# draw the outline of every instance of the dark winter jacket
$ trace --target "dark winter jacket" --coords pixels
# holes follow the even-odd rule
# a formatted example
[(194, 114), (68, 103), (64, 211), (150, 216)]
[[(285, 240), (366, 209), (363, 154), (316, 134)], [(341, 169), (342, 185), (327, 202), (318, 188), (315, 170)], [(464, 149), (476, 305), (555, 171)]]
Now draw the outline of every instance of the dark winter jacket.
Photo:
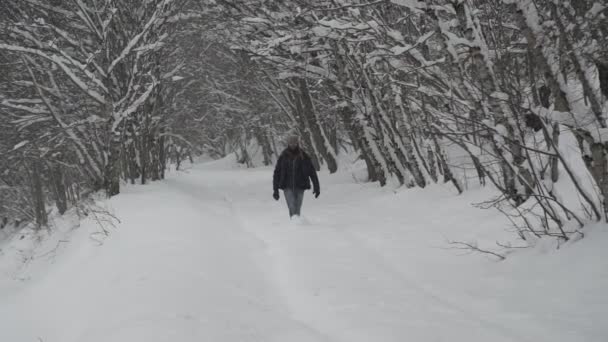
[(310, 158), (305, 152), (298, 148), (297, 150), (293, 151), (287, 148), (281, 154), (276, 164), (273, 177), (273, 190), (294, 188), (297, 189), (311, 189), (310, 180), (312, 180), (314, 192), (319, 194), (320, 187), (316, 171)]

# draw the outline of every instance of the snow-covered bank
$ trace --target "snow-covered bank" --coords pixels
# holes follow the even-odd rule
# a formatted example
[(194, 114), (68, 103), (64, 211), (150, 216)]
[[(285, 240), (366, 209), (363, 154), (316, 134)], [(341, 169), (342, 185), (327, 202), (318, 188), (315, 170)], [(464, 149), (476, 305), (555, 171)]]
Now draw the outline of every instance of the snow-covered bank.
[[(470, 204), (489, 199), (489, 190), (470, 190), (460, 197), (441, 185), (425, 189), (398, 190), (380, 189), (374, 184), (355, 184), (350, 173), (332, 176), (321, 174), (322, 197), (315, 200), (308, 193), (304, 201), (304, 220), (289, 222), (284, 203), (271, 200), (271, 169), (233, 169), (226, 160), (193, 166), (186, 172), (172, 174), (166, 181), (130, 188), (107, 203), (122, 221), (100, 245), (89, 236), (98, 229), (92, 221), (61, 238), (69, 241), (50, 256), (36, 258), (14, 274), (2, 274), (0, 300), (0, 341), (88, 342), (115, 341), (396, 341), (607, 341), (608, 329), (604, 323), (608, 310), (608, 249), (608, 232), (605, 226), (588, 228), (587, 238), (557, 250), (551, 245), (514, 253), (505, 261), (453, 249), (447, 241), (475, 241), (487, 246), (512, 239), (508, 221), (496, 211), (473, 208)], [(55, 245), (43, 242), (39, 255)], [(4, 254), (0, 265), (10, 258)]]

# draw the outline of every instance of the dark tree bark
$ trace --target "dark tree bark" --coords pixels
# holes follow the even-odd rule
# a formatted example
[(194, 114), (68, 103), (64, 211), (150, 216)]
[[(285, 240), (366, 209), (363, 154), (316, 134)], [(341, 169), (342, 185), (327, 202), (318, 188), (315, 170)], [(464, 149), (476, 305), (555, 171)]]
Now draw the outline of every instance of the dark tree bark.
[(43, 186), (42, 173), (42, 162), (38, 159), (36, 159), (31, 162), (31, 186), (32, 200), (34, 204), (34, 210), (35, 220), (38, 228), (48, 225), (48, 220), (45, 203), (45, 198)]
[(334, 157), (335, 153), (331, 153), (329, 143), (326, 138), (327, 136), (318, 119), (315, 114), (315, 111), (309, 89), (305, 79), (301, 78), (297, 80), (303, 108), (303, 115), (305, 119), (312, 138), (312, 142), (321, 156), (326, 162), (330, 173), (336, 172), (338, 167), (336, 159)]
[(58, 211), (60, 214), (64, 214), (67, 210), (68, 205), (67, 200), (67, 191), (65, 186), (64, 177), (60, 165), (56, 165), (54, 166), (50, 166), (55, 200)]

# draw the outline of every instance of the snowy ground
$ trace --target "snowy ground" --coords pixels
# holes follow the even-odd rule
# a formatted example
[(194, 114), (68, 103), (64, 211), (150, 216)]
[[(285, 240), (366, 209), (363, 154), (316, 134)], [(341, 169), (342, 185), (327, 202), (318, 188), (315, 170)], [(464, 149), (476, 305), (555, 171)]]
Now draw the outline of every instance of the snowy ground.
[(587, 239), (557, 250), (552, 246), (517, 252), (502, 262), (477, 254), (467, 254), (449, 247), (447, 240), (476, 241), (488, 245), (511, 238), (506, 220), (495, 211), (473, 208), (469, 203), (485, 201), (491, 195), (485, 190), (470, 191), (459, 197), (446, 188), (392, 191), (369, 184), (355, 184), (350, 174), (334, 176), (321, 175), (322, 195), (316, 200), (307, 192), (301, 221), (289, 222), (284, 202), (271, 200), (271, 170), (267, 168), (248, 170), (232, 168), (222, 161), (197, 165), (185, 173), (173, 173), (166, 181), (128, 188), (108, 203), (121, 222), (99, 246), (99, 227), (89, 221), (74, 231), (64, 229), (43, 241), (27, 264), (17, 269), (12, 249), (18, 240), (6, 246), (0, 260), (0, 342), (144, 342), (325, 341), (330, 342), (435, 341), (499, 342), (506, 341), (608, 341), (608, 228), (596, 227), (587, 232)]

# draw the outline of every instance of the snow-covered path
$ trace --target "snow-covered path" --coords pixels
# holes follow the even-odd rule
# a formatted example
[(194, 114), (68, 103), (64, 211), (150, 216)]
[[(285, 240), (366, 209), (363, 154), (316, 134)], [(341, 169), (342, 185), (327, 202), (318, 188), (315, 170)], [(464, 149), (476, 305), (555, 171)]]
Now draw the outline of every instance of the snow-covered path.
[(589, 233), (594, 238), (559, 252), (526, 251), (500, 263), (478, 255), (466, 255), (447, 248), (447, 239), (490, 241), (508, 236), (505, 220), (494, 212), (470, 207), (468, 203), (487, 199), (487, 192), (471, 191), (463, 199), (440, 187), (396, 192), (353, 183), (349, 175), (321, 177), (322, 195), (316, 201), (308, 192), (303, 207), (304, 221), (289, 222), (284, 203), (271, 200), (270, 169), (243, 170), (227, 168), (224, 162), (197, 165), (186, 173), (173, 174), (166, 181), (131, 188), (110, 202), (122, 222), (99, 247), (91, 241), (85, 228), (72, 233), (69, 244), (52, 257), (35, 261), (20, 277), (30, 278), (17, 284), (0, 281), (0, 324), (0, 341), (88, 342), (223, 341), (311, 341), (344, 342), (369, 341), (607, 341), (608, 329), (603, 323), (608, 312), (608, 296), (603, 295), (608, 283), (608, 268), (596, 251), (605, 249), (608, 238), (605, 228)]

